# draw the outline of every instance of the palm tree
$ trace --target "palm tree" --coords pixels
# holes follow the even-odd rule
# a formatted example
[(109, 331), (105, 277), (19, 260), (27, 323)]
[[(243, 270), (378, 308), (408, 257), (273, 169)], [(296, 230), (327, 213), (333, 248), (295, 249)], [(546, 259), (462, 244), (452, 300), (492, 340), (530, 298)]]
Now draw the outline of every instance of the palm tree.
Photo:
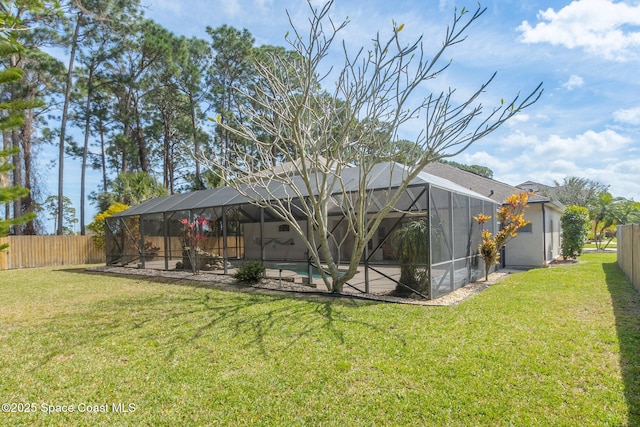
[(594, 234), (597, 250), (606, 249), (611, 238), (603, 248), (602, 240), (605, 230), (617, 224), (618, 220), (617, 215), (618, 209), (623, 201), (623, 199), (619, 197), (613, 197), (608, 191), (600, 194), (596, 203), (591, 209), (591, 218), (594, 223)]
[(105, 211), (112, 205), (117, 202), (123, 203), (132, 206), (137, 205), (152, 198), (166, 195), (167, 191), (154, 177), (144, 172), (121, 172), (109, 185), (109, 191), (95, 196), (98, 206), (101, 211)]
[(429, 240), (430, 236), (429, 229), (429, 222), (426, 217), (421, 219), (412, 221), (395, 231), (392, 240), (392, 246), (394, 254), (401, 264), (401, 270), (400, 283), (396, 286), (395, 293), (400, 294), (409, 294), (412, 290), (422, 294), (427, 291), (430, 283), (429, 272), (430, 257), (429, 246)]

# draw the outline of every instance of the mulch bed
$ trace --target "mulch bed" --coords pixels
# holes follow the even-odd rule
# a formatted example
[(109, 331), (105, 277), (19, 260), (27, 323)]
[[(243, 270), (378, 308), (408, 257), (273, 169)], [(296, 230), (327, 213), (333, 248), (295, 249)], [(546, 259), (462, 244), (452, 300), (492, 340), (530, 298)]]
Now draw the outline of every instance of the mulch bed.
[(516, 272), (516, 270), (501, 270), (490, 275), (488, 281), (483, 280), (468, 284), (438, 299), (426, 300), (411, 298), (406, 298), (381, 294), (368, 294), (352, 292), (346, 290), (340, 294), (334, 294), (324, 290), (290, 282), (267, 279), (258, 284), (252, 285), (240, 285), (231, 276), (220, 274), (212, 274), (205, 271), (195, 275), (191, 272), (180, 270), (164, 271), (166, 270), (140, 269), (127, 267), (101, 266), (87, 269), (88, 271), (129, 276), (139, 276), (162, 279), (164, 281), (187, 283), (196, 282), (205, 286), (244, 291), (249, 291), (270, 294), (294, 293), (299, 295), (332, 297), (353, 298), (375, 301), (416, 305), (433, 306), (447, 306), (456, 304), (485, 289), (508, 275)]

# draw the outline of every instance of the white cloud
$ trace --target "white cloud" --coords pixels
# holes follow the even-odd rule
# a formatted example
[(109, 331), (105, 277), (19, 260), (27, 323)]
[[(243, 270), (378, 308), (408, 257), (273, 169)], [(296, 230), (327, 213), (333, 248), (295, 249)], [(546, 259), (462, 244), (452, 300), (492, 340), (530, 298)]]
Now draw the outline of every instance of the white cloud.
[(634, 125), (640, 125), (640, 107), (629, 109), (622, 109), (618, 110), (613, 113), (614, 120), (617, 122)]
[(538, 12), (538, 23), (533, 26), (526, 20), (518, 28), (522, 33), (522, 42), (527, 43), (547, 43), (564, 46), (570, 49), (581, 48), (590, 53), (603, 56), (605, 59), (623, 61), (638, 57), (637, 51), (640, 46), (640, 5), (632, 5), (622, 2), (614, 2), (607, 0), (575, 0), (557, 12), (552, 8)]
[[(494, 171), (494, 178), (498, 180), (512, 185), (516, 185), (529, 180), (552, 186), (554, 181), (562, 182), (565, 177), (574, 176), (586, 178), (608, 185), (612, 194), (617, 197), (632, 198), (640, 202), (640, 182), (636, 178), (640, 170), (640, 159), (631, 159), (626, 161), (604, 162), (589, 166), (583, 166), (574, 162), (570, 159), (560, 159), (548, 161), (524, 155), (516, 159), (501, 162), (501, 166), (495, 167), (488, 166)], [(494, 163), (500, 160), (494, 158)], [(475, 162), (482, 165), (483, 163)]]
[(556, 159), (588, 159), (596, 155), (601, 159), (613, 152), (627, 148), (632, 143), (631, 139), (612, 130), (608, 129), (600, 132), (590, 130), (574, 137), (563, 137), (553, 134), (548, 136), (546, 140), (540, 139), (537, 135), (526, 134), (520, 131), (516, 131), (503, 138), (499, 143), (500, 152), (521, 152), (520, 157), (535, 162), (543, 161), (545, 165)]
[(508, 169), (509, 165), (502, 159), (496, 157), (490, 154), (485, 151), (480, 151), (473, 153), (466, 153), (461, 155), (461, 160), (460, 160), (463, 164), (474, 165), (481, 165), (489, 168), (493, 170), (504, 169)]
[(548, 171), (555, 175), (560, 175), (565, 176), (570, 175), (578, 169), (577, 165), (572, 161), (568, 159), (557, 159), (552, 161), (548, 165)]
[(536, 136), (532, 135), (527, 135), (520, 131), (515, 131), (504, 138), (501, 144), (501, 149), (506, 151), (507, 150), (511, 150), (515, 148), (529, 148), (538, 145), (540, 142)]
[(439, 10), (442, 11), (452, 9), (454, 5), (455, 4), (453, 0), (439, 0)]
[(220, 3), (221, 7), (223, 10), (225, 15), (232, 17), (237, 16), (243, 9), (239, 3), (239, 0), (227, 0), (225, 1)]
[(534, 146), (530, 147), (531, 151), (537, 155), (547, 158), (569, 158), (586, 159), (593, 156), (597, 156), (602, 159), (610, 154), (627, 146), (631, 141), (629, 138), (612, 130), (607, 130), (600, 132), (589, 130), (580, 135), (572, 138), (563, 138), (557, 135), (552, 135), (545, 141), (540, 141)]
[(521, 125), (521, 124), (529, 121), (531, 117), (528, 114), (524, 113), (518, 113), (507, 121), (506, 124), (511, 127), (515, 127)]
[(563, 84), (563, 87), (570, 91), (576, 88), (582, 87), (584, 83), (584, 82), (583, 78), (577, 75), (571, 75), (568, 81)]
[(637, 177), (640, 172), (640, 159), (632, 159), (630, 160), (624, 160), (615, 165), (616, 169), (619, 173), (621, 170), (623, 174), (626, 174), (630, 177), (629, 181), (635, 183), (640, 186), (640, 181), (637, 180)]
[(624, 160), (610, 164), (606, 164), (601, 167), (590, 167), (584, 169), (581, 176), (603, 183), (610, 186), (609, 190), (611, 194), (618, 197), (631, 198), (640, 202), (640, 181), (637, 180), (638, 173), (640, 173), (640, 159), (636, 159)]
[[(515, 186), (529, 180), (551, 185), (556, 181), (561, 182), (565, 177), (576, 176), (591, 179), (610, 186), (610, 190), (614, 196), (640, 199), (640, 182), (636, 179), (640, 171), (640, 158), (634, 150), (631, 139), (612, 130), (598, 132), (590, 130), (573, 137), (563, 137), (553, 135), (543, 138), (518, 131), (512, 133), (500, 141), (493, 142), (492, 148), (485, 151), (469, 152), (464, 153), (454, 160), (467, 164), (477, 164), (486, 166), (493, 170), (495, 179)], [(500, 144), (500, 148), (496, 150), (496, 143)]]

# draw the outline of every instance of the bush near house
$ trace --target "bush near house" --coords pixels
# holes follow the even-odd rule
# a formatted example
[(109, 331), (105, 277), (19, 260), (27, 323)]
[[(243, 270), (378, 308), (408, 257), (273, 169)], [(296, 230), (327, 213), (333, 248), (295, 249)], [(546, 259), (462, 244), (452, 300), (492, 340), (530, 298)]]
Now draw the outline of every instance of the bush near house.
[(500, 229), (494, 235), (488, 230), (484, 228), (484, 224), (492, 217), (481, 213), (473, 217), (475, 221), (483, 227), (481, 232), (482, 242), (478, 248), (478, 252), (484, 260), (485, 266), (485, 281), (488, 281), (489, 272), (492, 266), (498, 264), (500, 257), (500, 250), (505, 246), (507, 242), (517, 236), (519, 230), (526, 225), (530, 223), (524, 216), (525, 210), (528, 206), (528, 193), (524, 191), (518, 191), (508, 197), (503, 205), (498, 208), (497, 213), (497, 219), (500, 225)]
[(130, 206), (122, 203), (116, 202), (104, 211), (96, 215), (93, 222), (88, 225), (88, 229), (94, 233), (92, 239), (94, 244), (97, 249), (102, 249), (105, 245), (105, 220), (109, 217), (130, 208)]
[(561, 224), (563, 235), (562, 234), (561, 253), (563, 259), (574, 258), (582, 254), (582, 250), (587, 241), (590, 229), (589, 215), (589, 211), (586, 207), (580, 206), (567, 206), (561, 218)]
[(265, 266), (259, 261), (246, 261), (239, 266), (236, 272), (233, 276), (239, 283), (248, 284), (255, 284), (260, 282), (264, 278), (265, 270)]

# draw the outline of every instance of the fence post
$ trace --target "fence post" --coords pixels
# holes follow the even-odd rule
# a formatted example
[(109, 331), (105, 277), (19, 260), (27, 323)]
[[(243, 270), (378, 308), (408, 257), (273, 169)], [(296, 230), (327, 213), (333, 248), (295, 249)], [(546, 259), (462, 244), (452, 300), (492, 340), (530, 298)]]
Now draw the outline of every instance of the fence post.
[[(6, 249), (0, 252), (0, 271), (8, 269), (8, 252), (9, 248)], [(0, 245), (2, 245), (8, 243), (8, 238), (6, 237), (0, 237)]]
[(617, 251), (617, 262), (623, 272), (637, 290), (640, 291), (640, 225), (636, 224), (630, 224), (628, 225), (618, 226), (617, 233), (618, 238)]
[(634, 224), (629, 227), (630, 228), (629, 233), (631, 236), (631, 253), (628, 259), (630, 268), (631, 277), (631, 281), (636, 288), (640, 291), (640, 231), (640, 225)]

